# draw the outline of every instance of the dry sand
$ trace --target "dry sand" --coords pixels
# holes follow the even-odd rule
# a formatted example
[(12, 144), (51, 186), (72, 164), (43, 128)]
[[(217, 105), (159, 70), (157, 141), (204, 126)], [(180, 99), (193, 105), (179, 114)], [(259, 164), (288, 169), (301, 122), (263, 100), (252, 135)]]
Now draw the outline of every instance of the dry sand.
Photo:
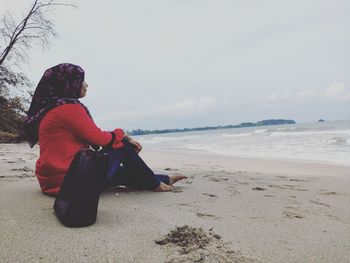
[[(128, 191), (124, 188), (113, 189), (101, 195), (97, 223), (91, 227), (74, 229), (64, 228), (56, 218), (53, 212), (53, 198), (43, 195), (34, 176), (34, 168), (38, 153), (38, 148), (31, 149), (25, 144), (1, 144), (0, 149), (0, 198), (1, 202), (0, 227), (0, 262), (7, 262), (274, 262), (350, 262), (350, 168), (325, 164), (299, 162), (244, 159), (189, 152), (154, 151), (144, 150), (141, 155), (156, 172), (163, 173), (179, 172), (188, 175), (189, 179), (178, 183), (175, 192), (161, 193), (142, 191)], [(185, 239), (188, 234), (191, 241), (178, 242), (178, 236)], [(195, 246), (196, 242), (204, 242), (202, 246)], [(188, 229), (182, 234), (180, 229)], [(184, 250), (182, 244), (190, 249)], [(190, 228), (181, 228), (186, 225)]]

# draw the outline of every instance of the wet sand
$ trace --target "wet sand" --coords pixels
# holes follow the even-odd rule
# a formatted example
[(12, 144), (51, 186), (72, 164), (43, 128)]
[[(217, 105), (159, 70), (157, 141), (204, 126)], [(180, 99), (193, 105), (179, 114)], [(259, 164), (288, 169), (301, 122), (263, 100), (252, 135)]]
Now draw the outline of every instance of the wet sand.
[(34, 174), (35, 161), (38, 155), (38, 148), (31, 149), (25, 144), (1, 144), (0, 149), (0, 196), (1, 200), (0, 229), (1, 246), (0, 251), (1, 262), (347, 262), (350, 257), (350, 167), (335, 166), (326, 164), (289, 161), (259, 160), (218, 156), (203, 153), (145, 150), (140, 154), (154, 171), (161, 173), (182, 173), (190, 177), (185, 181), (179, 182), (174, 192), (160, 193), (144, 191), (133, 191), (123, 188), (111, 189), (101, 195), (97, 223), (91, 227), (72, 229), (63, 227), (56, 218), (52, 210), (54, 198), (43, 195)]

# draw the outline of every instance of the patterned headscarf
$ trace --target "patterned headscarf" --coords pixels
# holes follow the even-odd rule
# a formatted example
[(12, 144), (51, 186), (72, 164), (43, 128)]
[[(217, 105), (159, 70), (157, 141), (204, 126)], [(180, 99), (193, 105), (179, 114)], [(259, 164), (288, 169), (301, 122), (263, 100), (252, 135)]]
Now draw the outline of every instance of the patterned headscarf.
[(60, 105), (67, 104), (79, 104), (84, 107), (90, 117), (91, 116), (88, 110), (78, 99), (79, 98), (85, 74), (83, 69), (79, 66), (67, 63), (63, 63), (46, 70), (38, 84), (34, 93), (31, 104), (24, 122), (24, 127), (29, 145), (32, 147), (38, 142), (38, 131), (40, 122), (48, 111)]

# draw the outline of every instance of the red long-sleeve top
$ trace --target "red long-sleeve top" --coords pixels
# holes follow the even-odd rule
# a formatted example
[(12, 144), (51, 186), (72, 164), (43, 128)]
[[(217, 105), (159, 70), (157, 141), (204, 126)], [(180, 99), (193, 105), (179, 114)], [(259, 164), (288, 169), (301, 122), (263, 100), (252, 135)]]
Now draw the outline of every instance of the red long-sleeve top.
[[(36, 174), (42, 191), (47, 194), (52, 195), (57, 195), (72, 161), (77, 152), (90, 144), (105, 146), (111, 142), (112, 138), (111, 132), (103, 131), (97, 127), (84, 108), (78, 104), (65, 104), (56, 107), (49, 111), (40, 122), (39, 131), (39, 136), (40, 156), (36, 163)], [(123, 129), (115, 129), (113, 132), (116, 136), (111, 148), (119, 148), (123, 146), (122, 140), (124, 136)]]

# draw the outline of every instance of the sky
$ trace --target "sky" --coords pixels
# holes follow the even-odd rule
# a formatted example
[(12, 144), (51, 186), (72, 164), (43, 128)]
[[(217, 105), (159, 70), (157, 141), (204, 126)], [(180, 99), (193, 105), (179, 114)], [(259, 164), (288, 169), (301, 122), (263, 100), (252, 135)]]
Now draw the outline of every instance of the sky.
[[(63, 62), (80, 65), (86, 72), (85, 80), (89, 84), (87, 98), (80, 99), (90, 110), (98, 126), (105, 129), (122, 128), (130, 130), (139, 128), (146, 129), (185, 128), (234, 124), (259, 121), (265, 119), (292, 119), (299, 123), (317, 121), (321, 118), (327, 120), (350, 120), (350, 0), (297, 0), (293, 1), (277, 0), (210, 0), (150, 0), (146, 1), (134, 0), (123, 1), (117, 0), (94, 1), (93, 0), (76, 1), (77, 9), (58, 7), (52, 17), (59, 37), (51, 39), (51, 48), (44, 50), (37, 46), (28, 51), (30, 61), (21, 68), (36, 85), (46, 69)], [(14, 12), (19, 17), (27, 10), (33, 1), (27, 0), (0, 0), (0, 15), (7, 11)]]

